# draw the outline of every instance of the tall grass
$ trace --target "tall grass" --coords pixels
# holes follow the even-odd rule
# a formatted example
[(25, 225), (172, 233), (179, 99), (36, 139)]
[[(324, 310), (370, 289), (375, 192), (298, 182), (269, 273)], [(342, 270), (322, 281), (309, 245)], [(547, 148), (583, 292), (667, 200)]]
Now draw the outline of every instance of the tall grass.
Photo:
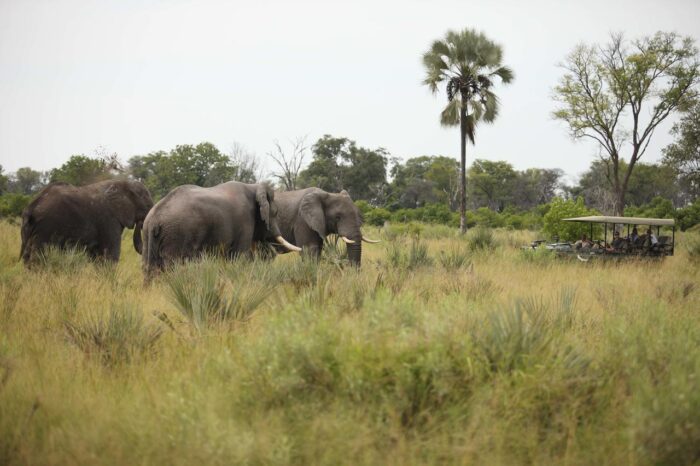
[(121, 263), (107, 268), (56, 250), (44, 266), (26, 270), (18, 261), (19, 227), (0, 222), (0, 464), (635, 464), (692, 464), (700, 459), (700, 344), (700, 272), (685, 234), (678, 235), (677, 256), (659, 262), (581, 263), (523, 256), (518, 247), (531, 241), (533, 235), (499, 230), (462, 235), (429, 225), (393, 226), (365, 233), (385, 242), (363, 247), (363, 268), (344, 267), (343, 248), (327, 250), (320, 263), (290, 253), (272, 258), (228, 261), (212, 258), (180, 265), (144, 288), (139, 259), (125, 236)]

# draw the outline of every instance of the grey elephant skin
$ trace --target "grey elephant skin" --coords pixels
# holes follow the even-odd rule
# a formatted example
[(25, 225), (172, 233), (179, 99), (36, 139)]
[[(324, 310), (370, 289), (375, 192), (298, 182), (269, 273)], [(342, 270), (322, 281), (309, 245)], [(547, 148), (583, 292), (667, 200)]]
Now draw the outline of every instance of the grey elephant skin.
[[(361, 241), (370, 242), (377, 242), (363, 237), (361, 230), (362, 222), (361, 213), (346, 191), (339, 193), (330, 193), (318, 188), (308, 188), (306, 189), (276, 193), (276, 202), (279, 209), (278, 218), (279, 225), (282, 235), (309, 255), (317, 259), (320, 257), (325, 237), (330, 234), (339, 234), (348, 245), (348, 257), (351, 263), (357, 266), (361, 265), (362, 249)], [(287, 252), (277, 248), (279, 253)]]
[(241, 254), (251, 254), (256, 242), (274, 240), (292, 250), (299, 250), (282, 238), (276, 219), (275, 192), (268, 184), (248, 184), (232, 181), (208, 188), (192, 185), (186, 185), (175, 188), (155, 205), (144, 222), (144, 252), (142, 259), (146, 281), (173, 263), (198, 257), (203, 253), (211, 253), (231, 258)]
[(23, 211), (21, 233), (22, 242), (20, 257), (28, 265), (38, 252), (48, 245), (54, 245), (61, 249), (69, 247), (84, 248), (89, 256), (117, 262), (120, 256), (121, 238), (124, 228), (134, 228), (133, 242), (135, 250), (140, 254), (142, 250), (141, 228), (144, 220), (153, 205), (153, 201), (147, 188), (141, 182), (125, 180), (107, 180), (80, 187), (60, 182), (52, 182), (39, 192), (37, 196)]

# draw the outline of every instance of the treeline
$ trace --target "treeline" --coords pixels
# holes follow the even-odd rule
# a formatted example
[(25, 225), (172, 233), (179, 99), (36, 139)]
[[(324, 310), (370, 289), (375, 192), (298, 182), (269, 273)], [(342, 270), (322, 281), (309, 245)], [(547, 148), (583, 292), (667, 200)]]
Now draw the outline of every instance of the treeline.
[[(75, 155), (59, 167), (44, 173), (25, 167), (6, 175), (0, 166), (0, 216), (17, 216), (35, 193), (52, 180), (81, 185), (113, 177), (129, 177), (143, 182), (157, 200), (175, 187), (184, 184), (211, 186), (230, 180), (252, 182), (271, 177), (278, 179), (278, 189), (299, 189), (313, 185), (334, 193), (346, 189), (360, 207), (368, 224), (381, 225), (387, 221), (402, 222), (417, 221), (458, 226), (459, 163), (454, 158), (440, 155), (412, 157), (404, 161), (394, 158), (384, 149), (363, 147), (349, 139), (325, 135), (308, 148), (298, 145), (287, 154), (281, 146), (274, 156), (278, 168), (267, 174), (262, 172), (259, 160), (238, 144), (227, 154), (208, 141), (195, 145), (180, 145), (169, 151), (159, 151), (132, 157), (125, 164), (114, 154), (99, 153), (95, 156)], [(541, 229), (554, 201), (568, 203), (564, 210), (610, 213), (615, 204), (608, 166), (602, 161), (594, 161), (575, 185), (564, 184), (562, 169), (532, 168), (517, 171), (509, 162), (476, 159), (467, 171), (468, 226), (480, 225), (521, 229)], [(630, 180), (625, 215), (676, 218), (684, 229), (700, 223), (700, 206), (697, 183), (683, 171), (666, 160), (656, 164), (638, 163)], [(312, 156), (303, 170), (302, 163), (307, 155)]]

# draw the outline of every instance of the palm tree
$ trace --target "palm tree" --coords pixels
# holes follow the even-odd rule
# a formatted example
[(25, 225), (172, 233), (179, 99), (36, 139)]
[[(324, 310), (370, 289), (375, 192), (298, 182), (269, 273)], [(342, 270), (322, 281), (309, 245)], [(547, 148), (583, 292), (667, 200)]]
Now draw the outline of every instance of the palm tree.
[(504, 83), (510, 83), (514, 76), (511, 69), (502, 65), (502, 50), (500, 46), (486, 38), (483, 33), (470, 29), (466, 29), (460, 32), (448, 31), (444, 39), (433, 42), (429, 51), (422, 56), (427, 75), (423, 83), (429, 86), (433, 93), (437, 93), (439, 83), (446, 82), (448, 103), (441, 114), (441, 125), (446, 126), (460, 126), (461, 141), (460, 188), (460, 229), (462, 233), (466, 232), (465, 214), (466, 210), (466, 146), (467, 138), (474, 145), (476, 124), (480, 121), (490, 123), (494, 121), (498, 112), (498, 98), (491, 90), (494, 77), (498, 77)]

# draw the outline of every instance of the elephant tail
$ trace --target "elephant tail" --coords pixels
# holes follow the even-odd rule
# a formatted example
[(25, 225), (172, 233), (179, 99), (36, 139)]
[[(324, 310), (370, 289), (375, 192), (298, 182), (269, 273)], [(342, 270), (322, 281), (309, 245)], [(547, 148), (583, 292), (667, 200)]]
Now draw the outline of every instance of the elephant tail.
[(144, 252), (145, 261), (147, 266), (147, 270), (151, 272), (155, 270), (159, 271), (163, 269), (163, 260), (160, 252), (161, 232), (161, 228), (159, 224), (155, 223), (148, 228), (147, 235), (147, 245)]
[(19, 260), (24, 260), (25, 264), (29, 262), (31, 253), (31, 248), (29, 244), (34, 233), (35, 220), (32, 214), (32, 209), (28, 207), (22, 214), (22, 222), (20, 234), (21, 234), (21, 244)]

